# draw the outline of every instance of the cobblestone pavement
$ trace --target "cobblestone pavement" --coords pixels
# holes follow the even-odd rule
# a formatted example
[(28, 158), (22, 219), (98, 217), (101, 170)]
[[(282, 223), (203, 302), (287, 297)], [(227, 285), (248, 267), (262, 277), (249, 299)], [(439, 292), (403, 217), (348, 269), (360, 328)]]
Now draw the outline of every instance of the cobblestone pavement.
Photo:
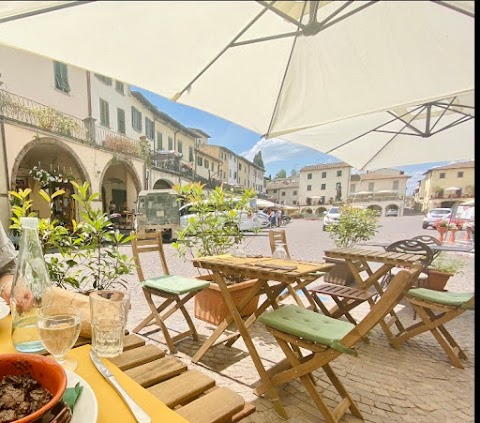
[[(453, 367), (442, 349), (430, 333), (420, 335), (407, 342), (399, 352), (390, 347), (382, 330), (377, 326), (371, 333), (369, 345), (360, 342), (357, 346), (358, 357), (343, 354), (331, 365), (358, 405), (366, 422), (474, 422), (474, 312), (468, 312), (446, 325), (468, 357), (464, 370)], [(210, 350), (197, 365), (191, 363), (191, 358), (216, 327), (194, 318), (201, 339), (197, 343), (190, 338), (177, 343), (177, 356), (192, 368), (196, 368), (214, 378), (219, 386), (227, 386), (241, 395), (248, 401), (256, 405), (256, 412), (242, 421), (246, 423), (278, 422), (283, 421), (275, 412), (268, 398), (259, 398), (253, 394), (253, 385), (259, 379), (256, 370), (241, 339), (231, 347), (220, 345)], [(334, 246), (327, 233), (322, 231), (322, 223), (318, 221), (295, 220), (286, 226), (288, 244), (292, 257), (307, 260), (321, 260), (324, 250)], [(300, 423), (325, 421), (301, 383), (295, 382), (280, 387), (279, 392), (291, 421)], [(392, 241), (422, 234), (437, 235), (436, 231), (421, 229), (421, 216), (381, 218), (381, 228), (375, 240)], [(283, 354), (273, 338), (260, 323), (254, 323), (251, 335), (265, 366), (268, 367), (283, 358)], [(133, 329), (138, 322), (148, 314), (148, 307), (134, 275), (130, 279), (129, 288), (132, 298), (132, 309), (129, 319), (128, 329)], [(468, 262), (462, 274), (457, 274), (449, 280), (447, 287), (450, 291), (474, 291), (474, 254), (460, 254)], [(199, 274), (192, 264), (179, 258), (172, 246), (167, 244), (165, 248), (171, 273), (192, 276)], [(249, 253), (270, 255), (267, 232), (247, 237), (243, 249)], [(318, 382), (318, 387), (329, 406), (334, 407), (339, 398), (321, 369), (315, 372)], [(153, 326), (143, 330), (148, 343), (154, 343), (167, 350), (163, 337)], [(407, 325), (412, 322), (413, 314), (411, 307), (402, 302), (396, 308), (402, 323)], [(179, 314), (169, 318), (168, 326), (173, 332), (185, 330), (186, 326)], [(148, 267), (153, 273), (158, 265), (157, 256), (151, 255)], [(366, 313), (368, 307), (358, 307), (352, 314), (358, 319)], [(342, 421), (353, 422), (361, 420), (347, 413)], [(187, 306), (193, 317), (193, 299)], [(462, 238), (464, 234), (460, 232), (456, 237)], [(131, 254), (130, 248), (125, 248), (126, 253)]]

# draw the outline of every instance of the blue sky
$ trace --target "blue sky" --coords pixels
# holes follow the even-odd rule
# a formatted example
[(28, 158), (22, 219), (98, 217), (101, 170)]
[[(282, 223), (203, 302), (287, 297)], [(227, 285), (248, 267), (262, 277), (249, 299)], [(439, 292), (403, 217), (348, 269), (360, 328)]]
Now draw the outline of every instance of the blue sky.
[[(200, 129), (211, 136), (209, 143), (224, 146), (251, 161), (258, 151), (262, 151), (262, 156), (266, 170), (265, 175), (274, 177), (280, 169), (285, 169), (289, 176), (292, 169), (299, 170), (306, 165), (340, 161), (336, 158), (322, 153), (313, 149), (279, 139), (262, 140), (260, 135), (212, 114), (177, 103), (171, 101), (163, 97), (146, 90), (132, 86), (132, 90), (139, 91), (162, 112), (166, 113), (185, 126)], [(395, 169), (404, 170), (406, 175), (411, 176), (407, 184), (407, 194), (411, 194), (425, 171), (433, 167), (447, 164), (448, 161), (400, 167)]]

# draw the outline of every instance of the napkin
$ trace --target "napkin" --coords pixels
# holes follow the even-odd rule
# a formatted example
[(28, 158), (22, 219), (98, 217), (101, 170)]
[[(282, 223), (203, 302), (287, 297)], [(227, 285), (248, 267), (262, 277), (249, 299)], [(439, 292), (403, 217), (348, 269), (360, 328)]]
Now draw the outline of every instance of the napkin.
[(83, 386), (80, 385), (79, 381), (75, 386), (76, 387), (68, 388), (66, 389), (62, 399), (69, 407), (72, 412), (73, 412), (75, 404), (81, 394), (82, 390), (83, 390)]

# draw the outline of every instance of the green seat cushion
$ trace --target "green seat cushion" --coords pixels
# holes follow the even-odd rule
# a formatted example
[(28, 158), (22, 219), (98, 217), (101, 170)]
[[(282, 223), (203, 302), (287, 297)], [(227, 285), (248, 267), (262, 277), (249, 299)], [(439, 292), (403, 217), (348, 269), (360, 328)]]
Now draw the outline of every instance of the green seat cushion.
[(206, 287), (209, 286), (209, 282), (207, 281), (197, 279), (174, 275), (164, 275), (164, 276), (148, 279), (143, 282), (143, 285), (152, 288), (169, 293), (170, 294), (180, 295), (201, 290)]
[(473, 293), (465, 293), (447, 292), (439, 291), (423, 288), (413, 288), (408, 291), (407, 295), (418, 299), (434, 303), (450, 306), (458, 307), (462, 307), (473, 310), (474, 306), (467, 306), (465, 303), (469, 301), (474, 295)]
[(348, 349), (341, 344), (340, 340), (355, 327), (352, 323), (339, 320), (328, 317), (310, 310), (305, 309), (295, 305), (288, 305), (271, 312), (264, 313), (259, 317), (259, 321), (282, 332), (299, 337), (308, 341), (325, 345), (345, 353), (355, 354), (354, 350)]

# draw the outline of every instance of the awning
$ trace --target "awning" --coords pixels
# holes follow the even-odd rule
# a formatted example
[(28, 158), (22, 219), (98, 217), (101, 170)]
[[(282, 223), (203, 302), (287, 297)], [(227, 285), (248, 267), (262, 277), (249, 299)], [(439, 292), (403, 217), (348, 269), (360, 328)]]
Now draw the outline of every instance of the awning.
[(457, 191), (461, 189), (462, 188), (456, 187), (447, 187), (449, 188), (445, 188), (444, 191), (444, 192), (449, 191)]

